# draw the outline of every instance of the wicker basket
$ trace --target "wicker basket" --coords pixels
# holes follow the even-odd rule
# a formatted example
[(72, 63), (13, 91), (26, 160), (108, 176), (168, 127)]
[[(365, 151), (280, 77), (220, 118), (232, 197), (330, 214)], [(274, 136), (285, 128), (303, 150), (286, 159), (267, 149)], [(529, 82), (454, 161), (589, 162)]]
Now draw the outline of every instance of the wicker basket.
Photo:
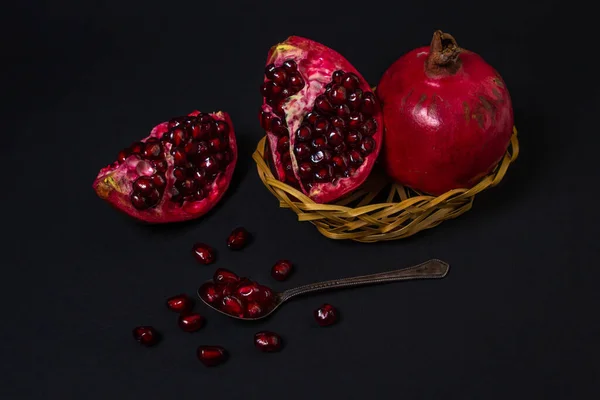
[[(375, 169), (364, 184), (356, 190), (333, 204), (318, 204), (296, 189), (276, 179), (270, 169), (265, 155), (266, 147), (266, 137), (262, 138), (253, 155), (261, 180), (280, 202), (280, 207), (292, 209), (298, 216), (298, 221), (309, 221), (315, 225), (321, 234), (331, 239), (349, 239), (360, 242), (372, 242), (394, 240), (409, 237), (423, 230), (435, 227), (445, 220), (455, 218), (471, 209), (475, 195), (486, 189), (497, 185), (503, 178), (509, 166), (518, 157), (519, 147), (516, 128), (513, 128), (513, 135), (508, 149), (503, 159), (491, 173), (470, 189), (455, 189), (436, 197), (422, 194), (404, 186), (390, 182), (381, 170)], [(381, 197), (381, 202), (376, 202)]]

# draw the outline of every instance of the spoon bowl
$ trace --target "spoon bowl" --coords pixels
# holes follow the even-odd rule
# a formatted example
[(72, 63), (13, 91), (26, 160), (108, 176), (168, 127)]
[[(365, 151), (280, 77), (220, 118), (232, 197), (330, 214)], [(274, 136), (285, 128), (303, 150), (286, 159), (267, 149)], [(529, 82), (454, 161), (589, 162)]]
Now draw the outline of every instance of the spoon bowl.
[[(304, 285), (281, 292), (273, 292), (273, 299), (271, 303), (271, 307), (259, 316), (255, 317), (241, 317), (237, 315), (230, 314), (222, 310), (205, 300), (198, 288), (197, 295), (203, 303), (220, 313), (232, 318), (247, 321), (254, 321), (263, 319), (269, 316), (284, 303), (291, 298), (301, 295), (319, 291), (349, 287), (410, 280), (423, 279), (437, 279), (445, 277), (449, 270), (449, 264), (437, 259), (432, 259), (423, 263), (413, 266), (397, 270), (367, 275), (332, 280)], [(205, 283), (213, 283), (212, 280)]]

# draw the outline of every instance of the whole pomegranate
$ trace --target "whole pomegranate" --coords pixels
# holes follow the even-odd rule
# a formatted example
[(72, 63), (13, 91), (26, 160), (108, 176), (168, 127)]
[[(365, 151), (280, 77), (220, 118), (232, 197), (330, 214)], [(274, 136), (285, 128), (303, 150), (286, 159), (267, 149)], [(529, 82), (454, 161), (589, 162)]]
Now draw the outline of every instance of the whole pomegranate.
[(268, 54), (264, 83), (260, 86), (264, 101), (259, 116), (261, 125), (267, 133), (272, 168), (277, 178), (299, 189), (317, 203), (327, 203), (338, 199), (361, 185), (369, 174), (377, 158), (382, 142), (382, 118), (379, 104), (369, 85), (356, 69), (339, 53), (317, 42), (302, 37), (293, 36), (272, 47)]
[(188, 220), (200, 217), (214, 207), (228, 189), (237, 160), (237, 147), (232, 122), (225, 112), (207, 113), (195, 111), (186, 116), (178, 117), (162, 123), (153, 128), (149, 136), (120, 151), (116, 161), (101, 170), (93, 184), (93, 188), (100, 197), (119, 210), (138, 220), (150, 223), (166, 223)]
[(501, 76), (477, 54), (459, 47), (455, 39), (447, 33), (436, 31), (429, 47), (421, 47), (409, 52), (392, 64), (384, 74), (377, 88), (377, 93), (382, 104), (385, 128), (383, 159), (388, 174), (396, 181), (420, 191), (434, 195), (438, 195), (455, 188), (470, 188), (493, 169), (503, 156), (510, 141), (513, 125), (513, 113), (510, 95)]

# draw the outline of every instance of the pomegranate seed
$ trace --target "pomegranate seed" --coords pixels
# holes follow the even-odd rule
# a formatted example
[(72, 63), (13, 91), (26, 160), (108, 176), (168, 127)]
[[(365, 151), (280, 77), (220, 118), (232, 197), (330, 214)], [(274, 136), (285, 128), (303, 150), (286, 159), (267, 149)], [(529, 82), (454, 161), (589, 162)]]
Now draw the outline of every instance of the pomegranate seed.
[(361, 154), (356, 150), (351, 150), (349, 153), (349, 159), (350, 163), (355, 165), (359, 165), (363, 163), (363, 159)]
[(154, 162), (154, 168), (155, 168), (157, 172), (162, 173), (166, 172), (168, 168), (168, 163), (165, 161), (167, 160), (161, 159), (163, 160), (158, 160)]
[(363, 135), (368, 136), (372, 135), (376, 132), (377, 128), (377, 124), (375, 119), (368, 119), (361, 128), (361, 130), (363, 133)]
[(312, 176), (312, 168), (310, 163), (306, 162), (305, 163), (301, 163), (299, 166), (299, 174), (301, 178), (306, 179), (311, 176)]
[(241, 301), (237, 298), (233, 296), (225, 296), (222, 301), (222, 305), (221, 310), (230, 315), (239, 317), (243, 317), (244, 311)]
[(144, 149), (143, 154), (145, 158), (153, 159), (157, 159), (161, 157), (162, 155), (162, 150), (163, 150), (161, 145), (158, 141), (156, 142), (149, 142), (151, 143), (146, 142), (146, 145)]
[(288, 150), (289, 150), (289, 137), (287, 136), (283, 136), (279, 138), (277, 145), (277, 150), (282, 153)]
[(307, 144), (303, 143), (298, 143), (295, 147), (295, 153), (298, 160), (304, 160), (310, 157), (310, 148)]
[(124, 162), (127, 158), (131, 154), (129, 149), (123, 149), (118, 153), (117, 160), (120, 163)]
[(325, 136), (321, 136), (314, 139), (311, 144), (313, 148), (317, 149), (318, 150), (323, 150), (327, 148), (327, 139)]
[(371, 137), (365, 137), (362, 141), (360, 147), (361, 153), (365, 156), (369, 154), (374, 150), (375, 146), (375, 142), (373, 138)]
[(247, 302), (250, 301), (254, 301), (258, 299), (260, 295), (260, 289), (258, 284), (247, 279), (243, 279), (245, 280), (237, 286), (236, 293), (237, 297)]
[(191, 298), (185, 294), (179, 294), (166, 299), (166, 305), (169, 310), (180, 313), (184, 313), (189, 311), (193, 308), (193, 303)]
[(156, 187), (161, 189), (165, 187), (166, 185), (166, 179), (164, 175), (161, 175), (157, 174), (152, 177), (152, 182), (154, 185)]
[(273, 73), (275, 72), (276, 68), (274, 64), (268, 64), (265, 68), (265, 75), (267, 78), (268, 79), (272, 79), (273, 77)]
[(199, 287), (198, 292), (201, 298), (208, 303), (211, 304), (215, 303), (220, 300), (221, 296), (221, 291), (219, 291), (213, 283), (207, 282)]
[(235, 283), (239, 282), (240, 278), (239, 279), (238, 275), (231, 271), (224, 268), (218, 268), (215, 272), (213, 276), (213, 281), (216, 283)]
[(338, 316), (337, 315), (337, 311), (334, 307), (329, 304), (323, 304), (321, 307), (314, 311), (314, 315), (315, 319), (320, 326), (328, 326), (334, 324), (337, 320)]
[(192, 251), (197, 260), (201, 263), (207, 265), (213, 263), (215, 260), (215, 254), (214, 249), (206, 244), (202, 243), (196, 243), (193, 247)]
[(332, 159), (332, 165), (339, 170), (345, 170), (347, 166), (348, 162), (346, 157), (344, 156), (334, 156)]
[(340, 129), (344, 129), (346, 125), (346, 124), (343, 118), (339, 117), (335, 117), (331, 119), (331, 124), (332, 122), (333, 127)]
[(315, 121), (314, 125), (314, 129), (316, 134), (325, 134), (329, 128), (329, 123), (327, 119), (323, 118), (319, 118)]
[(320, 112), (325, 113), (331, 113), (333, 112), (333, 108), (331, 104), (327, 98), (323, 95), (319, 95), (315, 100), (314, 105)]
[(332, 127), (327, 133), (327, 142), (333, 146), (337, 146), (342, 143), (343, 143), (344, 139), (344, 138), (340, 130), (340, 128), (334, 127)]
[(362, 111), (364, 113), (368, 115), (374, 115), (376, 106), (376, 101), (374, 96), (373, 93), (369, 92), (363, 96)]
[(282, 65), (285, 71), (290, 72), (296, 71), (297, 69), (297, 65), (295, 61), (290, 59), (287, 59), (289, 60), (284, 61)]
[(137, 193), (133, 193), (130, 198), (130, 200), (132, 204), (136, 209), (140, 210), (144, 210), (148, 208), (149, 208), (149, 206), (146, 202), (146, 198), (141, 194)]
[(359, 87), (360, 85), (360, 81), (358, 77), (353, 73), (345, 73), (341, 80), (342, 82), (343, 87), (349, 90), (353, 90)]
[(348, 133), (346, 137), (346, 143), (351, 147), (355, 147), (360, 144), (361, 139), (362, 141), (362, 136), (359, 131), (353, 130), (349, 132)]
[(245, 317), (250, 318), (257, 318), (263, 315), (263, 310), (259, 303), (255, 302), (249, 302), (246, 308)]
[(259, 114), (259, 120), (262, 128), (267, 131), (271, 129), (271, 121), (274, 117), (269, 113), (268, 113), (263, 110), (261, 110)]
[(200, 314), (196, 313), (187, 313), (181, 314), (178, 318), (178, 324), (181, 329), (186, 332), (194, 332), (199, 330), (204, 324), (204, 318)]
[(205, 366), (210, 367), (216, 366), (226, 361), (228, 357), (228, 353), (223, 347), (219, 346), (210, 346), (204, 345), (198, 347), (196, 352), (198, 358)]
[(349, 115), (350, 111), (349, 107), (345, 104), (340, 104), (335, 107), (335, 112), (337, 116), (342, 117), (346, 117)]
[(291, 74), (288, 80), (291, 87), (298, 91), (304, 87), (304, 81), (302, 77), (297, 73)]
[(132, 183), (132, 188), (134, 192), (138, 192), (144, 194), (148, 194), (154, 189), (154, 185), (151, 178), (143, 176), (135, 180), (133, 184)]
[(259, 331), (254, 336), (254, 343), (256, 347), (260, 350), (264, 352), (275, 352), (280, 350), (282, 345), (282, 341), (281, 337), (277, 334), (273, 332), (269, 331)]
[(314, 175), (316, 180), (320, 182), (324, 182), (326, 181), (333, 176), (333, 171), (331, 166), (330, 165), (326, 165), (316, 170)]
[(346, 101), (346, 95), (347, 97), (346, 89), (345, 87), (336, 85), (337, 86), (333, 86), (331, 90), (328, 94), (329, 98), (333, 104), (340, 105), (345, 103)]
[(274, 303), (275, 299), (275, 294), (270, 288), (263, 285), (257, 285), (259, 286), (260, 296), (260, 304), (262, 304), (264, 308), (269, 309), (272, 304)]
[(342, 82), (342, 78), (344, 75), (344, 71), (340, 70), (336, 70), (332, 75), (332, 82), (336, 84), (341, 84)]
[(144, 345), (149, 347), (154, 345), (159, 342), (160, 337), (159, 333), (151, 326), (138, 326), (133, 329), (132, 333), (135, 340)]
[(218, 134), (225, 137), (229, 134), (230, 130), (230, 128), (228, 124), (224, 121), (217, 121), (216, 124), (216, 129)]
[(315, 124), (318, 118), (319, 118), (319, 114), (313, 111), (311, 111), (303, 118), (311, 124)]
[(279, 67), (280, 68), (274, 68), (276, 69), (272, 72), (272, 76), (271, 80), (277, 84), (282, 86), (286, 84), (287, 79), (287, 75), (283, 68)]
[(132, 154), (139, 154), (143, 151), (144, 145), (144, 143), (140, 142), (136, 142), (131, 145), (130, 150)]
[(282, 281), (286, 280), (292, 271), (292, 263), (288, 260), (278, 260), (272, 268), (271, 273), (272, 277), (278, 281)]
[(246, 229), (242, 227), (238, 227), (232, 231), (227, 240), (227, 246), (233, 250), (237, 250), (242, 249), (246, 245), (250, 238), (250, 234)]
[(353, 110), (359, 110), (362, 104), (363, 94), (362, 90), (357, 88), (354, 92), (349, 94), (347, 98), (346, 104)]
[(315, 164), (319, 164), (328, 162), (330, 160), (331, 156), (330, 152), (327, 150), (319, 150), (317, 151), (311, 155), (311, 161)]
[(210, 156), (206, 158), (199, 164), (201, 168), (205, 169), (208, 174), (214, 174), (218, 172), (219, 170), (219, 165), (215, 158), (211, 156)]
[(303, 124), (296, 132), (296, 136), (299, 141), (304, 142), (310, 140), (312, 133), (310, 126), (304, 125)]
[(179, 129), (174, 129), (171, 134), (171, 142), (172, 142), (174, 146), (178, 146), (186, 141), (188, 137), (187, 138), (187, 134), (183, 129), (177, 128)]

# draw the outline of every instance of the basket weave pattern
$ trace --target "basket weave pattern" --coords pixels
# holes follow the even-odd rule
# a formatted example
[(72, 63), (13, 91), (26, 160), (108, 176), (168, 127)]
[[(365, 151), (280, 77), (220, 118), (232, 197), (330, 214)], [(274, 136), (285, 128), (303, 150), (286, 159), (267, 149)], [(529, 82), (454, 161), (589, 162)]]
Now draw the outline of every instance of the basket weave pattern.
[[(261, 179), (265, 185), (280, 201), (280, 207), (292, 209), (298, 216), (298, 221), (309, 221), (316, 226), (320, 233), (331, 239), (348, 239), (360, 242), (371, 242), (395, 240), (411, 236), (423, 230), (432, 228), (449, 219), (455, 218), (471, 209), (475, 195), (488, 188), (496, 186), (504, 177), (510, 164), (518, 158), (519, 148), (516, 128), (513, 128), (513, 135), (508, 149), (504, 157), (491, 173), (470, 189), (455, 189), (438, 196), (425, 195), (398, 184), (392, 183), (380, 172), (374, 171), (363, 185), (353, 192), (333, 204), (318, 204), (298, 190), (276, 179), (268, 166), (266, 159), (266, 137), (262, 138), (253, 155)], [(381, 196), (384, 190), (388, 190), (385, 202), (371, 203), (377, 196)]]

